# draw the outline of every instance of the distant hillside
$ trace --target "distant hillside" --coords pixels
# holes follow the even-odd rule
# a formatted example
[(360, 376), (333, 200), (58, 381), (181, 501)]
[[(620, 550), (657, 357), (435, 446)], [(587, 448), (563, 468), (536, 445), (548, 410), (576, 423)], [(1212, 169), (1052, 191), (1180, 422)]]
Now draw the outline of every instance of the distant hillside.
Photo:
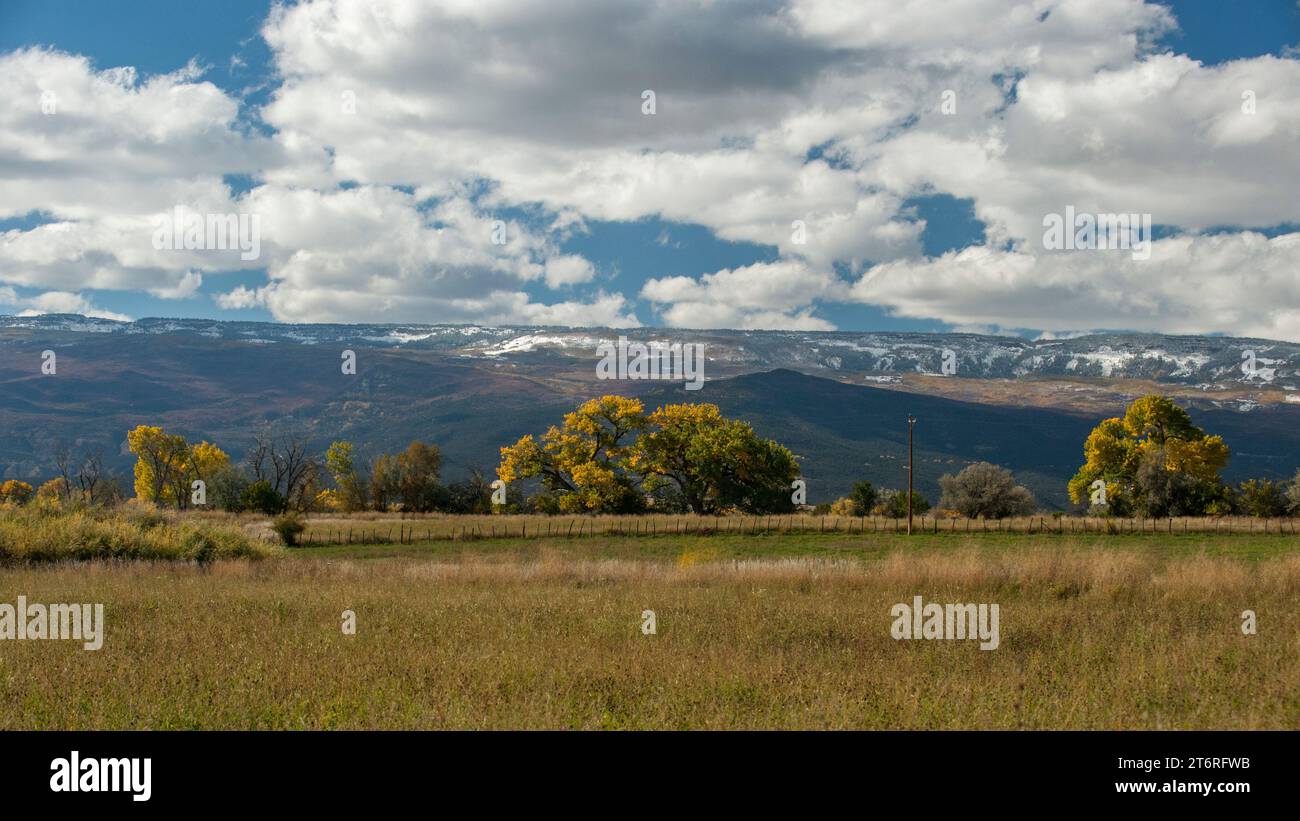
[[(32, 480), (49, 478), (55, 444), (102, 448), (112, 468), (129, 471), (125, 432), (140, 423), (161, 424), (194, 440), (209, 439), (241, 458), (255, 428), (268, 423), (301, 431), (318, 451), (339, 437), (355, 441), (363, 455), (397, 449), (417, 437), (437, 442), (445, 452), (448, 477), (495, 466), (499, 448), (526, 433), (539, 433), (586, 397), (609, 392), (643, 395), (648, 402), (707, 401), (752, 422), (761, 433), (784, 442), (802, 458), (812, 500), (834, 499), (861, 477), (892, 488), (905, 485), (906, 416), (917, 415), (917, 485), (935, 497), (938, 477), (982, 458), (1013, 468), (1047, 505), (1065, 505), (1064, 484), (1081, 460), (1083, 438), (1099, 418), (1119, 412), (1126, 398), (1152, 388), (1177, 393), (1199, 423), (1225, 436), (1234, 451), (1229, 476), (1289, 476), (1300, 463), (1300, 404), (1287, 401), (1300, 346), (1262, 341), (1116, 335), (1048, 343), (969, 335), (634, 331), (428, 326), (306, 326), (175, 319), (120, 323), (65, 316), (0, 318), (0, 476)], [(622, 333), (634, 338), (705, 342), (708, 357), (704, 390), (687, 392), (678, 384), (595, 380), (595, 346)], [(944, 349), (971, 365), (953, 379), (936, 376)], [(1248, 343), (1265, 375), (1242, 373), (1240, 349)], [(357, 375), (341, 374), (340, 355), (345, 348), (358, 352)], [(57, 353), (57, 374), (40, 375), (41, 351)]]
[(718, 376), (783, 368), (824, 375), (900, 376), (907, 374), (944, 374), (945, 352), (951, 352), (952, 376), (976, 379), (1135, 379), (1198, 387), (1209, 392), (1243, 386), (1291, 392), (1300, 401), (1300, 344), (1260, 339), (1142, 334), (1095, 334), (1073, 338), (1030, 341), (1017, 337), (962, 334), (704, 330), (644, 328), (626, 330), (561, 328), (536, 326), (494, 327), (433, 325), (306, 325), (190, 319), (145, 319), (127, 323), (65, 314), (28, 317), (0, 316), (0, 338), (65, 340), (71, 335), (192, 337), (204, 340), (334, 348), (363, 347), (446, 354), (481, 360), (512, 361), (523, 358), (592, 362), (597, 344), (624, 336), (634, 341), (661, 340), (705, 343), (709, 362)]

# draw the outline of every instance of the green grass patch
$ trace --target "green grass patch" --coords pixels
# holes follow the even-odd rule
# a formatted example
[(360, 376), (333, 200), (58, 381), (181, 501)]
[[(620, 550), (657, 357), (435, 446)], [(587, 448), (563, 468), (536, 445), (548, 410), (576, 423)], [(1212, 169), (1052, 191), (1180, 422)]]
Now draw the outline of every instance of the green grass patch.
[(1112, 535), (996, 533), (916, 534), (772, 533), (742, 534), (722, 532), (711, 535), (687, 536), (629, 536), (601, 535), (579, 538), (418, 539), (410, 544), (372, 544), (328, 545), (291, 550), (292, 557), (376, 559), (412, 557), (458, 560), (467, 557), (527, 561), (550, 555), (573, 559), (632, 559), (674, 562), (695, 554), (714, 560), (817, 558), (874, 560), (898, 551), (932, 554), (970, 548), (995, 553), (1042, 547), (1068, 552), (1117, 551), (1157, 557), (1204, 556), (1257, 560), (1300, 553), (1300, 539), (1290, 535), (1233, 533), (1215, 534), (1152, 533)]

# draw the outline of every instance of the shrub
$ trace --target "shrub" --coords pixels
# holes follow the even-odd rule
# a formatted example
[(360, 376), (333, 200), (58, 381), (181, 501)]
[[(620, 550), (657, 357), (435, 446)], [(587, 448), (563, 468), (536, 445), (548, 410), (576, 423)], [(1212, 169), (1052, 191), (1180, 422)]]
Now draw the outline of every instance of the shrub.
[(63, 477), (57, 477), (42, 484), (36, 491), (34, 497), (35, 502), (44, 509), (53, 510), (63, 507), (65, 501), (71, 498), (69, 483)]
[(0, 485), (0, 504), (24, 505), (34, 497), (34, 491), (31, 485), (25, 482), (11, 479)]
[(1254, 517), (1269, 518), (1284, 516), (1288, 511), (1288, 497), (1282, 484), (1265, 479), (1253, 479), (1241, 483), (1238, 487), (1237, 502), (1242, 512)]
[(845, 497), (837, 500), (830, 505), (830, 512), (832, 515), (848, 517), (857, 517), (861, 515), (857, 511), (856, 503), (852, 499)]
[(275, 515), (284, 511), (286, 504), (284, 498), (265, 480), (260, 480), (249, 485), (243, 493), (242, 502), (244, 509), (258, 512), (268, 515)]
[[(447, 486), (447, 497), (444, 509), (447, 513), (468, 514), (486, 514), (492, 512), (490, 483), (481, 472), (475, 470), (465, 479)], [(558, 499), (555, 507), (558, 512)]]
[[(879, 515), (891, 518), (905, 518), (908, 514), (907, 492), (887, 489), (880, 492), (880, 501), (876, 504), (875, 512)], [(912, 491), (912, 511), (914, 515), (922, 515), (930, 509), (930, 503), (918, 492)]]
[(305, 525), (298, 513), (294, 512), (289, 512), (277, 516), (273, 521), (271, 526), (287, 547), (295, 547), (298, 543), (298, 538), (305, 529)]
[(135, 500), (131, 507), (127, 508), (122, 515), (124, 519), (142, 530), (149, 530), (172, 522), (172, 517), (150, 502), (142, 502)]
[(1009, 516), (1028, 515), (1036, 510), (1036, 503), (1032, 493), (1025, 487), (1016, 483), (1009, 470), (986, 462), (978, 462), (967, 466), (955, 475), (944, 475), (939, 481), (943, 494), (938, 506), (959, 511), (963, 515), (970, 518), (980, 517), (997, 519)]
[(543, 491), (532, 495), (524, 503), (526, 511), (530, 513), (540, 513), (544, 516), (560, 516), (560, 503), (559, 496)]
[(110, 510), (92, 508), (74, 511), (45, 511), (30, 506), (0, 510), (0, 563), (103, 560), (108, 559), (205, 561), (236, 558), (264, 558), (279, 549), (269, 544), (255, 541), (238, 529), (205, 521), (171, 517), (150, 509), (135, 511), (125, 508)]
[(208, 482), (208, 495), (210, 504), (218, 509), (228, 512), (242, 512), (245, 508), (245, 495), (250, 486), (250, 482), (241, 471), (232, 466), (225, 466), (215, 472)]

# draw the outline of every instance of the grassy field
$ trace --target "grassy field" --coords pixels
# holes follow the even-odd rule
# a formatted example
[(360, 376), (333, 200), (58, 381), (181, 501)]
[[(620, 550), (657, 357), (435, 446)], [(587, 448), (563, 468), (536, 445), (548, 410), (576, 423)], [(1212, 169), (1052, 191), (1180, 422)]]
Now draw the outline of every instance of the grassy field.
[[(0, 568), (0, 601), (104, 602), (108, 634), (98, 652), (69, 641), (0, 641), (0, 728), (1300, 728), (1300, 545), (1292, 536), (1171, 534), (1118, 536), (787, 534), (454, 540), (294, 549), (261, 561), (60, 563)], [(973, 641), (897, 641), (890, 637), (890, 608), (917, 595), (934, 602), (999, 603), (1002, 645), (986, 652)], [(1258, 613), (1258, 635), (1242, 635), (1240, 613), (1248, 608)], [(643, 635), (641, 613), (656, 612), (657, 635)], [(339, 629), (344, 610), (356, 612), (356, 636)]]
[[(361, 514), (312, 514), (303, 539), (314, 545), (369, 543), (407, 543), (411, 541), (522, 538), (586, 538), (594, 536), (666, 536), (790, 534), (807, 535), (837, 533), (858, 536), (875, 536), (906, 533), (906, 520), (876, 516), (863, 518), (803, 514), (788, 516), (708, 516), (680, 515), (594, 516), (479, 515), (365, 513)], [(914, 517), (914, 533), (947, 536), (1002, 534), (1080, 536), (1097, 535), (1253, 535), (1300, 535), (1300, 518), (1266, 519), (1247, 517), (1189, 517), (1166, 519), (1110, 518), (1048, 515), (991, 520)], [(215, 513), (201, 515), (208, 520), (255, 524), (261, 517)]]
[(695, 536), (600, 536), (568, 539), (561, 537), (502, 537), (494, 539), (417, 539), (410, 543), (327, 544), (288, 551), (289, 556), (300, 559), (340, 559), (419, 558), (453, 562), (469, 558), (485, 561), (535, 561), (544, 556), (579, 560), (722, 561), (757, 559), (822, 559), (860, 561), (878, 560), (895, 552), (942, 556), (969, 549), (981, 554), (1016, 554), (1032, 547), (1067, 555), (1074, 552), (1109, 551), (1155, 558), (1207, 556), (1259, 560), (1300, 552), (1300, 539), (1288, 536), (1240, 533), (1231, 535), (1177, 534), (1104, 536), (1095, 534), (1059, 537), (1018, 534), (902, 534), (786, 533), (746, 534), (722, 532)]

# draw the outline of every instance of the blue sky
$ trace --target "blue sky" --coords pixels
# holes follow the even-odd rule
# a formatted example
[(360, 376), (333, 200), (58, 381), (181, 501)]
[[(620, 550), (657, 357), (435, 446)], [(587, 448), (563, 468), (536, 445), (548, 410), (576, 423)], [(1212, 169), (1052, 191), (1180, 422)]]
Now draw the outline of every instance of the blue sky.
[[(631, 317), (643, 324), (743, 323), (749, 326), (832, 327), (845, 330), (1008, 329), (1027, 333), (1079, 331), (1046, 303), (1061, 291), (998, 296), (987, 282), (970, 285), (981, 300), (1025, 303), (1010, 310), (957, 308), (958, 296), (947, 301), (886, 289), (876, 299), (876, 284), (906, 277), (939, 276), (946, 270), (937, 262), (950, 252), (982, 247), (999, 251), (1024, 247), (1026, 231), (1016, 232), (1015, 219), (986, 236), (987, 222), (979, 216), (1014, 211), (1020, 205), (986, 196), (980, 182), (961, 179), (960, 168), (929, 178), (901, 158), (878, 163), (879, 156), (908, 142), (899, 133), (924, 130), (924, 114), (894, 117), (892, 125), (860, 141), (841, 128), (828, 144), (852, 157), (843, 169), (827, 164), (827, 172), (854, 172), (860, 214), (876, 206), (888, 213), (862, 218), (862, 234), (879, 231), (878, 239), (856, 241), (847, 228), (835, 247), (806, 254), (772, 232), (768, 215), (748, 222), (711, 209), (706, 190), (689, 206), (627, 205), (616, 192), (576, 202), (562, 189), (584, 179), (568, 168), (568, 179), (549, 188), (533, 182), (526, 168), (547, 166), (552, 146), (574, 145), (574, 152), (591, 150), (583, 166), (599, 167), (608, 157), (599, 152), (636, 148), (618, 133), (604, 144), (577, 129), (551, 137), (523, 128), (506, 142), (503, 132), (514, 125), (493, 125), (493, 112), (481, 112), (472, 98), (455, 100), (472, 120), (482, 114), (480, 138), (502, 135), (501, 152), (532, 151), (523, 171), (513, 167), (466, 194), (452, 174), (424, 175), (423, 167), (446, 151), (446, 123), (424, 125), (432, 136), (428, 155), (412, 150), (409, 176), (368, 156), (379, 143), (359, 138), (350, 154), (340, 131), (315, 137), (314, 157), (298, 145), (288, 146), (287, 135), (316, 126), (307, 103), (289, 104), (295, 94), (305, 101), (332, 75), (311, 62), (319, 57), (301, 41), (318, 33), (285, 22), (269, 44), (262, 34), (271, 4), (244, 0), (186, 5), (141, 0), (129, 3), (93, 3), (62, 0), (6, 0), (0, 7), (0, 55), (38, 46), (89, 58), (92, 71), (132, 65), (140, 81), (177, 72), (193, 61), (202, 73), (176, 82), (212, 84), (239, 107), (235, 122), (224, 124), (228, 140), (247, 140), (290, 171), (255, 163), (245, 169), (233, 158), (222, 168), (200, 169), (227, 184), (232, 203), (279, 172), (288, 191), (305, 186), (324, 193), (381, 187), (410, 198), (405, 206), (446, 230), (465, 225), (440, 208), (455, 200), (478, 217), (516, 222), (532, 244), (522, 257), (511, 260), (518, 282), (488, 293), (473, 291), (468, 281), (484, 279), (479, 268), (445, 277), (458, 298), (446, 297), (426, 281), (440, 277), (438, 258), (412, 294), (404, 293), (411, 275), (401, 272), (375, 285), (365, 259), (337, 263), (356, 267), (357, 294), (372, 286), (385, 291), (385, 298), (351, 316), (346, 309), (349, 299), (321, 291), (302, 259), (321, 255), (303, 247), (280, 247), (271, 266), (221, 269), (216, 263), (202, 268), (202, 283), (190, 294), (161, 296), (131, 285), (131, 275), (86, 272), (79, 282), (76, 265), (91, 266), (98, 257), (84, 250), (47, 276), (14, 273), (22, 261), (0, 260), (0, 285), (12, 289), (14, 306), (72, 304), (71, 296), (39, 300), (40, 293), (76, 294), (85, 304), (112, 315), (344, 321), (412, 321), (422, 314), (400, 311), (406, 300), (427, 300), (429, 321), (553, 320), (589, 316), (598, 321)], [(722, 70), (729, 54), (716, 54), (719, 76), (691, 91), (692, 114), (668, 125), (662, 138), (664, 156), (708, 156), (716, 147), (699, 114), (751, 92), (769, 94), (791, 108), (787, 115), (756, 124), (750, 109), (723, 110), (718, 117), (733, 117), (729, 133), (763, 136), (791, 130), (814, 110), (797, 103), (800, 93), (833, 101), (836, 90), (825, 78), (843, 70), (830, 64), (832, 56), (859, 47), (862, 61), (877, 60), (873, 45), (833, 43), (836, 49), (823, 48), (828, 35), (819, 32), (813, 9), (796, 9), (818, 50), (795, 41), (773, 52), (773, 59), (807, 72), (802, 88), (782, 88), (780, 79), (745, 79), (756, 71), (738, 49), (734, 77)], [(1239, 3), (1189, 0), (1167, 4), (1179, 28), (1162, 32), (1155, 44), (1130, 60), (1158, 51), (1188, 56), (1208, 69), (1233, 61), (1261, 60), (1271, 55), (1293, 63), (1300, 36), (1300, 6), (1292, 0), (1255, 0), (1244, 13)], [(1178, 331), (1239, 332), (1274, 323), (1280, 334), (1291, 327), (1287, 317), (1243, 317), (1237, 326), (1216, 327), (1209, 316), (1187, 318), (1196, 309), (1169, 304), (1145, 317), (1092, 305), (1088, 326)], [(1157, 239), (1183, 234), (1204, 237), (1254, 228), (1273, 239), (1293, 232), (1296, 221), (1285, 208), (1261, 209), (1262, 217), (1226, 209), (1165, 220), (1156, 212)], [(43, 204), (39, 196), (28, 195), (27, 210), (0, 214), (0, 230), (14, 235), (51, 224), (95, 219), (77, 214), (75, 191), (68, 202)], [(405, 79), (419, 75), (396, 66), (372, 65), (373, 87), (406, 94)], [(1056, 73), (1071, 80), (1078, 67), (1062, 58), (1059, 69), (1034, 66), (1016, 70), (1031, 83)], [(549, 259), (584, 259), (591, 269), (587, 274), (540, 274)], [(987, 105), (984, 120), (972, 122), (959, 137), (968, 144), (978, 143), (999, 121)], [(742, 40), (750, 30), (712, 17), (699, 23), (706, 45), (713, 23)], [(677, 59), (669, 46), (659, 64), (647, 57), (647, 86)], [(757, 198), (780, 195), (766, 179), (738, 199), (740, 209)], [(276, 111), (268, 110), (283, 82), (281, 65), (296, 73)], [(756, 291), (790, 292), (793, 296), (745, 300), (749, 282)], [(412, 91), (406, 111), (418, 110), (422, 100), (442, 100), (439, 91), (423, 98)], [(1107, 145), (1140, 140), (1113, 130), (1104, 135)], [(649, 39), (660, 34), (658, 20), (640, 19)], [(1116, 69), (1114, 61), (1089, 69), (1095, 77)], [(807, 149), (809, 162), (823, 163), (821, 146)], [(1128, 19), (1118, 20), (1109, 44), (1121, 36)], [(1067, 54), (1067, 45), (1052, 41), (1042, 48)], [(907, 226), (921, 221), (925, 229), (908, 239)], [(791, 276), (812, 282), (803, 296)], [(918, 33), (917, 54), (933, 47)], [(441, 247), (426, 237), (415, 241), (418, 247)], [(788, 191), (803, 191), (807, 182), (795, 179)], [(729, 85), (724, 96), (714, 98), (714, 85)], [(964, 80), (940, 77), (935, 88)], [(370, 81), (364, 70), (347, 82)], [(623, 299), (621, 305), (601, 298), (615, 294)], [(246, 301), (224, 296), (234, 293), (248, 293)], [(844, 206), (827, 200), (826, 213)], [(1032, 222), (1039, 214), (1030, 209), (1023, 221)], [(276, 286), (254, 299), (251, 295), (271, 284)], [(461, 68), (438, 66), (454, 77)], [(724, 270), (743, 273), (710, 279)], [(1044, 301), (1040, 320), (1033, 300)], [(605, 124), (592, 122), (591, 133), (601, 131)], [(129, 283), (123, 287), (102, 287), (105, 282)], [(976, 84), (982, 68), (970, 66)], [(905, 61), (913, 72), (921, 58)], [(340, 75), (356, 67), (340, 63)], [(385, 96), (370, 93), (367, 104)], [(746, 304), (732, 310), (730, 299)], [(362, 210), (382, 207), (368, 201)], [(673, 102), (664, 102), (668, 118)], [(992, 72), (985, 83), (993, 90)]]

